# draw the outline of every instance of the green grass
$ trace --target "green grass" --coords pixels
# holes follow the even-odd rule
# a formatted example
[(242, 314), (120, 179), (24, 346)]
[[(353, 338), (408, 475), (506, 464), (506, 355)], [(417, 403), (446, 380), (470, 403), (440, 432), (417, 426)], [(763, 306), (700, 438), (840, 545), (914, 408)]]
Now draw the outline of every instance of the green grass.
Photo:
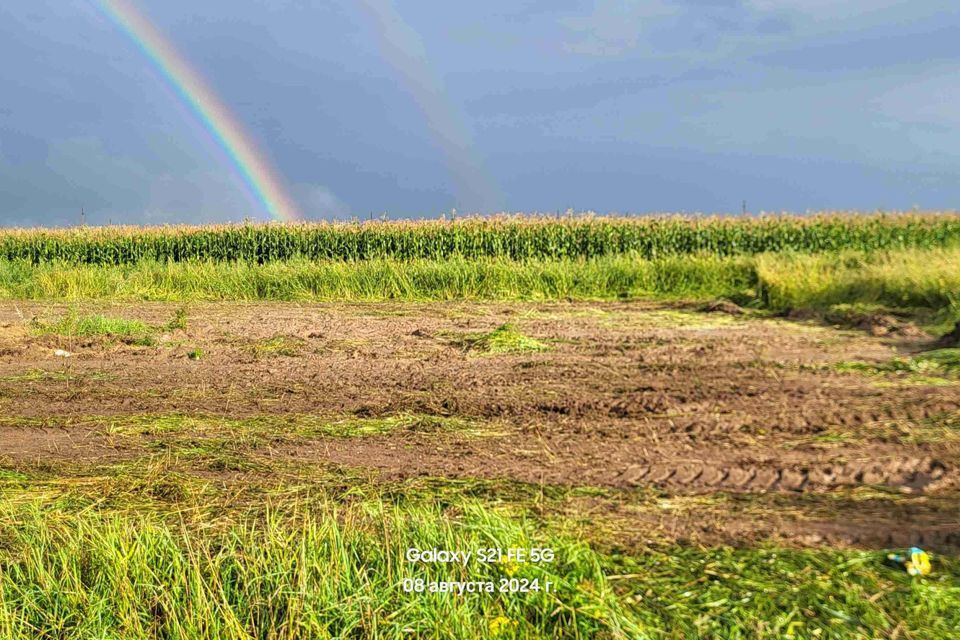
[[(240, 477), (209, 478), (200, 459), (183, 468), (158, 453), (154, 461), (139, 459), (109, 467), (78, 466), (75, 472), (45, 467), (40, 471), (0, 469), (0, 638), (117, 638), (631, 638), (889, 638), (892, 634), (936, 640), (954, 638), (960, 625), (960, 560), (934, 554), (934, 574), (916, 579), (884, 562), (886, 550), (789, 549), (772, 546), (689, 546), (672, 542), (622, 545), (630, 536), (623, 521), (612, 539), (603, 538), (606, 491), (587, 487), (569, 488), (471, 480), (420, 479), (403, 483), (372, 483), (318, 468), (324, 479), (281, 468), (224, 460), (218, 470), (242, 472)], [(786, 514), (809, 501), (808, 515), (838, 513), (837, 500), (857, 499), (864, 510), (877, 501), (904, 501), (903, 495), (660, 496), (648, 493), (636, 496), (638, 507), (696, 514), (699, 510), (743, 508)], [(408, 548), (471, 550), (493, 547), (548, 547), (557, 554), (553, 563), (541, 564), (414, 565), (403, 558)], [(553, 582), (552, 592), (466, 596), (404, 593), (402, 580), (498, 580), (511, 576)], [(144, 416), (140, 427), (160, 435), (194, 429), (200, 418)], [(510, 634), (493, 633), (490, 622), (506, 618)]]
[(142, 263), (116, 267), (45, 263), (35, 267), (26, 262), (0, 262), (0, 298), (80, 300), (98, 299), (183, 301), (206, 300), (348, 301), (403, 300), (488, 300), (607, 299), (668, 295), (705, 296), (719, 293), (734, 295), (754, 284), (750, 263), (747, 259), (703, 256), (672, 257), (650, 261), (624, 256), (583, 260), (552, 260), (521, 262), (499, 259), (465, 259), (400, 261), (379, 259), (360, 262), (320, 261), (292, 261), (261, 264), (241, 262)]
[(314, 420), (299, 428), (298, 435), (311, 437), (322, 435), (341, 437), (353, 437), (385, 434), (399, 431), (411, 433), (435, 433), (454, 432), (466, 435), (480, 435), (491, 433), (475, 420), (456, 416), (440, 416), (421, 414), (400, 413), (392, 415), (366, 418), (360, 417), (352, 417), (329, 420)]
[[(225, 525), (176, 524), (160, 516), (109, 511), (56, 509), (34, 504), (0, 503), (0, 633), (4, 638), (156, 638), (670, 638), (715, 637), (886, 638), (897, 628), (913, 637), (953, 639), (960, 626), (960, 566), (955, 559), (935, 556), (935, 575), (912, 579), (901, 570), (885, 565), (883, 552), (670, 547), (653, 547), (634, 554), (598, 549), (565, 534), (548, 531), (525, 514), (472, 499), (450, 507), (439, 504), (399, 505), (367, 497), (351, 503), (264, 511)], [(487, 548), (548, 547), (556, 554), (552, 563), (439, 565), (417, 565), (404, 560), (408, 548), (471, 550)], [(404, 593), (403, 580), (497, 581), (510, 576), (551, 582), (551, 593), (467, 595)], [(507, 634), (494, 632), (492, 620), (509, 621)]]
[(960, 261), (960, 249), (864, 253), (849, 252), (831, 256), (807, 256), (796, 254), (774, 254), (757, 256), (756, 272), (764, 305), (777, 310), (809, 307), (826, 308), (832, 305), (858, 303), (871, 303), (897, 309), (960, 309), (960, 270), (956, 266)]
[(164, 327), (169, 331), (186, 330), (188, 325), (187, 318), (187, 311), (185, 307), (181, 307), (176, 310), (173, 319)]
[[(36, 368), (17, 374), (0, 376), (0, 382), (26, 383), (35, 382), (79, 382), (83, 383), (107, 381), (117, 379), (115, 374), (100, 371), (90, 372), (80, 372), (58, 371)], [(0, 418), (1, 423), (4, 418)]]
[(549, 348), (546, 344), (523, 334), (511, 323), (502, 325), (490, 332), (467, 337), (463, 341), (469, 350), (486, 354), (517, 353), (544, 351)]
[[(787, 549), (766, 545), (739, 548), (625, 543), (623, 535), (605, 540), (598, 490), (580, 487), (587, 509), (551, 496), (558, 489), (531, 485), (515, 491), (474, 481), (438, 481), (431, 487), (366, 483), (353, 472), (325, 468), (326, 485), (270, 457), (271, 447), (319, 437), (365, 437), (401, 432), (476, 437), (492, 434), (494, 425), (458, 417), (401, 414), (386, 416), (304, 416), (232, 418), (174, 415), (71, 418), (70, 424), (91, 426), (135, 452), (132, 460), (93, 472), (82, 463), (37, 464), (35, 469), (0, 469), (0, 638), (886, 638), (960, 638), (960, 560), (936, 555), (933, 576), (915, 579), (884, 563), (885, 550)], [(547, 221), (453, 224), (8, 232), (0, 240), (0, 298), (48, 300), (269, 300), (316, 301), (728, 299), (751, 309), (778, 313), (810, 308), (829, 317), (841, 307), (892, 310), (941, 328), (960, 317), (960, 223), (955, 216), (931, 218), (728, 221)], [(165, 325), (76, 313), (31, 327), (38, 334), (137, 341), (188, 326), (185, 309)], [(474, 550), (492, 546), (551, 547), (557, 560), (549, 565), (417, 566), (403, 560), (408, 547)], [(403, 593), (404, 578), (467, 580), (497, 579), (516, 570), (515, 576), (553, 582), (552, 592), (471, 596)], [(840, 367), (901, 379), (955, 380), (960, 356), (955, 348), (877, 364), (849, 363)], [(465, 337), (464, 346), (485, 353), (539, 351), (546, 346), (505, 324), (492, 332)], [(935, 443), (955, 440), (955, 419), (944, 419), (870, 436)], [(650, 495), (642, 499), (696, 516), (696, 500), (712, 501), (715, 509), (742, 499), (718, 494), (706, 497)], [(297, 352), (281, 335), (252, 345), (258, 357)], [(831, 496), (803, 495), (831, 514), (840, 513)], [(43, 419), (3, 418), (4, 425), (44, 426)], [(13, 382), (36, 382), (58, 374), (31, 371)], [(821, 447), (859, 434), (828, 434), (816, 441)], [(790, 500), (789, 495), (749, 499)]]
[(151, 346), (155, 344), (154, 335), (160, 332), (186, 329), (186, 315), (184, 309), (178, 309), (172, 321), (163, 326), (154, 326), (139, 320), (106, 316), (101, 314), (93, 314), (81, 315), (74, 311), (52, 321), (35, 318), (31, 321), (29, 327), (32, 335), (47, 336), (86, 338), (102, 338), (117, 339), (129, 344), (144, 346)]
[(45, 322), (41, 320), (34, 320), (31, 324), (31, 330), (36, 335), (52, 335), (70, 337), (108, 337), (132, 339), (145, 339), (153, 332), (153, 328), (141, 321), (110, 317), (98, 314), (84, 315), (82, 316), (72, 313), (51, 322)]
[(7, 382), (18, 382), (63, 381), (71, 381), (81, 379), (81, 376), (61, 371), (50, 371), (42, 369), (32, 369), (23, 373), (0, 377), (0, 381)]
[(0, 298), (76, 300), (254, 300), (311, 301), (553, 300), (562, 299), (599, 300), (650, 298), (710, 300), (723, 297), (745, 306), (779, 312), (801, 309), (829, 310), (840, 305), (872, 305), (924, 317), (944, 330), (950, 320), (960, 318), (960, 248), (837, 253), (809, 255), (782, 253), (747, 256), (684, 255), (648, 259), (627, 255), (587, 259), (511, 260), (491, 258), (473, 259), (453, 258), (443, 261), (374, 259), (356, 262), (295, 260), (262, 264), (243, 262), (140, 263), (123, 266), (107, 266), (0, 261)]
[(853, 371), (872, 375), (891, 374), (917, 375), (932, 380), (949, 380), (960, 377), (960, 348), (946, 348), (926, 352), (910, 357), (897, 357), (886, 362), (874, 363), (857, 361), (845, 362), (838, 364), (837, 369), (843, 371)]

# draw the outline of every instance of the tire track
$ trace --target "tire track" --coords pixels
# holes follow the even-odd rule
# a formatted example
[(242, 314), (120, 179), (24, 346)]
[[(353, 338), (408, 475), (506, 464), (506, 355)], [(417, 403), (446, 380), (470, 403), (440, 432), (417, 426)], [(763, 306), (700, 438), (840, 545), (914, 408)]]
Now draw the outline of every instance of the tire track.
[(673, 489), (696, 489), (749, 491), (782, 491), (791, 492), (822, 491), (855, 486), (883, 486), (897, 488), (907, 492), (920, 492), (940, 488), (953, 483), (953, 475), (943, 462), (930, 458), (906, 458), (889, 462), (864, 463), (829, 463), (817, 462), (800, 466), (725, 463), (709, 464), (686, 463), (672, 464), (664, 462), (631, 465), (617, 476), (618, 483), (636, 487), (651, 486)]

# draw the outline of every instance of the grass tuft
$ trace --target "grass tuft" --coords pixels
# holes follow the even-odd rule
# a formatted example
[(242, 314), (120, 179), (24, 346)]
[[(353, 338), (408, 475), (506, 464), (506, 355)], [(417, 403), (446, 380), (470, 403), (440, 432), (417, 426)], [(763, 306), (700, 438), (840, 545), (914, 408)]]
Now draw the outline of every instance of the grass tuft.
[(175, 312), (174, 317), (166, 326), (167, 331), (183, 330), (187, 330), (187, 311), (185, 307), (180, 307)]
[(159, 332), (186, 329), (186, 311), (182, 308), (177, 310), (171, 322), (161, 326), (153, 326), (139, 320), (113, 317), (97, 314), (80, 315), (73, 311), (62, 317), (52, 321), (47, 321), (35, 318), (30, 323), (30, 330), (35, 335), (41, 336), (48, 335), (60, 337), (99, 338), (117, 339), (128, 344), (143, 346), (154, 346), (156, 342), (154, 336)]
[(152, 331), (151, 327), (141, 321), (119, 318), (115, 318), (97, 314), (81, 316), (71, 313), (64, 317), (49, 323), (36, 319), (31, 322), (31, 329), (35, 335), (52, 335), (68, 337), (106, 337), (134, 339), (147, 337)]
[(548, 346), (537, 340), (529, 337), (520, 332), (513, 324), (507, 323), (488, 333), (470, 337), (464, 341), (470, 350), (490, 354), (535, 352), (548, 350)]

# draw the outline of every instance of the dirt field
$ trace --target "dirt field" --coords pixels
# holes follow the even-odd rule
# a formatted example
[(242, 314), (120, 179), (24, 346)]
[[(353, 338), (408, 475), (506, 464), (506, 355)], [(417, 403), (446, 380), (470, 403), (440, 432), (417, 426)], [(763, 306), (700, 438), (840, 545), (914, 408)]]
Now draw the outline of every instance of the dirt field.
[[(143, 426), (156, 416), (195, 416), (176, 434), (177, 444), (211, 437), (203, 422), (227, 418), (246, 424), (273, 419), (249, 444), (238, 435), (230, 450), (244, 458), (391, 484), (424, 477), (598, 489), (569, 493), (560, 507), (614, 527), (620, 542), (661, 539), (735, 543), (769, 539), (799, 545), (889, 546), (916, 543), (943, 550), (960, 548), (960, 383), (916, 375), (870, 375), (842, 370), (838, 362), (882, 362), (926, 348), (929, 338), (874, 335), (804, 322), (646, 303), (272, 305), (268, 304), (191, 305), (186, 327), (159, 331), (153, 344), (139, 346), (104, 337), (84, 338), (34, 334), (29, 320), (63, 316), (67, 307), (2, 303), (0, 311), (0, 458), (7, 469), (50, 469), (62, 465), (100, 466), (146, 459), (172, 437), (155, 429), (120, 428), (134, 418)], [(298, 427), (307, 416), (368, 422), (410, 415), (401, 427), (354, 434), (308, 433)], [(486, 354), (473, 339), (507, 323), (546, 346), (544, 350)], [(177, 307), (165, 304), (73, 306), (73, 311), (139, 319), (159, 327), (170, 321)], [(208, 465), (191, 471), (237, 484), (270, 473), (269, 467)]]

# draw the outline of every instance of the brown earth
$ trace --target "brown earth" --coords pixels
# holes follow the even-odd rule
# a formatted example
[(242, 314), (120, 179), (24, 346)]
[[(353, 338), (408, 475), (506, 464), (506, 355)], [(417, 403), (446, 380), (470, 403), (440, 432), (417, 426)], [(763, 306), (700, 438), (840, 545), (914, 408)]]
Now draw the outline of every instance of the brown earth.
[[(301, 465), (366, 470), (384, 484), (424, 476), (518, 481), (546, 485), (602, 487), (623, 494), (648, 488), (684, 500), (713, 495), (782, 495), (787, 502), (745, 515), (707, 509), (715, 518), (706, 525), (701, 513), (659, 513), (656, 528), (676, 539), (780, 538), (801, 543), (844, 542), (859, 544), (927, 540), (936, 547), (960, 548), (960, 426), (960, 385), (948, 380), (841, 373), (832, 365), (844, 361), (880, 362), (924, 347), (923, 337), (830, 328), (806, 322), (759, 318), (720, 306), (696, 308), (640, 303), (302, 305), (298, 304), (191, 305), (186, 329), (158, 329), (153, 346), (135, 346), (111, 339), (34, 335), (29, 320), (63, 316), (65, 306), (1, 303), (0, 312), (0, 458), (10, 465), (55, 461), (108, 463), (141, 457), (148, 442), (115, 438), (89, 417), (176, 413), (236, 417), (316, 415), (374, 417), (408, 413), (472, 418), (480, 433), (421, 433), (405, 430), (378, 436), (283, 439), (248, 454)], [(508, 323), (550, 347), (544, 351), (487, 355), (470, 348), (470, 338)], [(177, 307), (167, 304), (84, 305), (81, 311), (142, 320), (159, 327), (169, 322)], [(632, 512), (625, 497), (613, 511), (623, 527), (653, 527), (649, 513)], [(811, 512), (813, 496), (823, 496), (832, 507)], [(863, 491), (880, 492), (882, 499), (855, 499)], [(199, 361), (187, 357), (196, 348), (203, 351)]]

